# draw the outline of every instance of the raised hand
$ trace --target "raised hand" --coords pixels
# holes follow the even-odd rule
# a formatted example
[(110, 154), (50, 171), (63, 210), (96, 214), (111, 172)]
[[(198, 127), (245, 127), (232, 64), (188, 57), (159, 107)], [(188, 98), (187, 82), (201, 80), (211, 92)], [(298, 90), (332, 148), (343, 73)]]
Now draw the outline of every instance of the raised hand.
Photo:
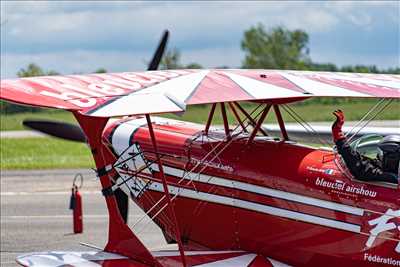
[(335, 142), (339, 140), (344, 139), (345, 137), (342, 131), (342, 127), (344, 123), (344, 113), (340, 109), (334, 111), (333, 114), (336, 118), (336, 121), (333, 123), (332, 128), (333, 141)]

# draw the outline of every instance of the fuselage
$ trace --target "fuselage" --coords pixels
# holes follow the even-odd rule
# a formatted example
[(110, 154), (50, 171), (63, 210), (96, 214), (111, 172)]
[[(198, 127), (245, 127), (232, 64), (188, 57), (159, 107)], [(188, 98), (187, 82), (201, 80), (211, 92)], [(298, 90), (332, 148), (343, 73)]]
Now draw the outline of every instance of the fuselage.
[[(294, 266), (400, 266), (400, 211), (399, 188), (395, 185), (362, 182), (352, 179), (336, 154), (330, 150), (319, 149), (269, 137), (256, 137), (253, 142), (247, 143), (248, 135), (244, 134), (227, 139), (223, 131), (211, 130), (206, 136), (201, 125), (159, 118), (154, 118), (153, 124), (159, 152), (171, 195), (174, 199), (174, 208), (178, 219), (180, 231), (186, 246), (191, 249), (209, 248), (217, 250), (238, 249), (262, 254)], [(116, 182), (121, 183), (121, 187), (159, 225), (169, 241), (174, 238), (173, 227), (166, 208), (159, 167), (154, 163), (155, 157), (145, 120), (141, 117), (110, 122), (103, 134), (103, 144), (108, 146), (115, 156), (114, 166), (120, 176)]]

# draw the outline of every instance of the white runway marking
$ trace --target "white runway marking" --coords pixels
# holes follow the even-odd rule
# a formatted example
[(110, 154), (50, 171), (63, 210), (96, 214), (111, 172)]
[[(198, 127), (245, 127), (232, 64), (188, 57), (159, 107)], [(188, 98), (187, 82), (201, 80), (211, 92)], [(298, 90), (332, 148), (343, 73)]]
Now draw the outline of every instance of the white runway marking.
[[(71, 193), (71, 191), (53, 191), (51, 192), (2, 192), (1, 191), (0, 196), (19, 196), (40, 195), (70, 195)], [(101, 192), (99, 191), (80, 191), (81, 194), (86, 195), (97, 194), (101, 194)]]

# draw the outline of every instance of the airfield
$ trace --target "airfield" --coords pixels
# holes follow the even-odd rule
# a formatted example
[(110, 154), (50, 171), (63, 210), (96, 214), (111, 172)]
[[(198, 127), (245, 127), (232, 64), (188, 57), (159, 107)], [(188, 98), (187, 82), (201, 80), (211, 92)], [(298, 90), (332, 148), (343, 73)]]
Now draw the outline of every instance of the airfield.
[[(1, 171), (1, 266), (7, 267), (16, 266), (15, 258), (24, 253), (53, 250), (77, 250), (82, 251), (95, 250), (94, 248), (86, 247), (79, 244), (81, 241), (102, 248), (106, 245), (108, 230), (108, 217), (104, 199), (100, 192), (100, 184), (92, 170), (78, 169), (80, 170), (51, 170), (29, 171)], [(81, 173), (84, 177), (84, 185), (82, 189), (84, 230), (82, 234), (73, 234), (72, 227), (72, 212), (68, 208), (72, 181), (76, 173)], [(165, 248), (166, 244), (160, 230), (147, 217), (135, 227), (135, 232), (148, 248)], [(129, 224), (132, 225), (145, 214), (131, 201), (129, 213)]]

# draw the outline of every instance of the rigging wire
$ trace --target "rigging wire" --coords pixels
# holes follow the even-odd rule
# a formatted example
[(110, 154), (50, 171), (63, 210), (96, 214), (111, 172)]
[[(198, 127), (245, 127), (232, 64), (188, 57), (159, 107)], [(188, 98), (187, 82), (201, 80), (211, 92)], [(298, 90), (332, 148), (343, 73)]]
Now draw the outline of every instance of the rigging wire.
[(361, 124), (363, 123), (363, 122), (369, 115), (370, 114), (383, 103), (385, 99), (383, 98), (382, 98), (370, 109), (364, 115), (351, 129), (351, 130), (346, 133), (345, 135), (346, 137), (357, 127)]
[[(232, 142), (233, 138), (230, 139), (221, 150), (215, 153), (218, 148), (222, 145), (226, 138), (225, 138), (214, 147), (204, 156), (202, 160), (198, 161), (190, 170), (186, 170), (185, 173), (178, 182), (179, 185), (189, 175), (197, 168), (204, 163), (211, 154), (216, 153), (215, 154), (210, 161), (214, 161)], [(391, 104), (392, 100), (385, 104), (386, 105), (381, 106), (385, 99), (381, 99), (378, 103), (373, 106), (361, 119), (358, 123), (354, 125), (351, 131), (347, 133), (347, 135), (357, 127), (373, 112), (378, 109), (377, 113), (375, 114), (358, 129), (353, 135), (348, 138), (348, 142), (355, 136), (372, 120), (380, 113), (384, 110)], [(312, 134), (316, 137), (321, 144), (330, 145), (321, 139), (317, 131), (299, 115), (291, 108), (285, 104), (286, 105), (281, 105), (287, 113), (308, 132)], [(147, 211), (145, 215), (138, 220), (132, 227), (134, 228), (146, 217), (164, 200), (165, 196), (163, 196)], [(165, 204), (152, 217), (148, 217), (152, 220), (156, 218), (169, 204)], [(196, 177), (200, 177), (200, 174), (209, 166), (205, 165), (205, 166), (201, 168)], [(171, 200), (173, 200), (179, 196), (181, 189), (179, 187), (176, 193)], [(185, 185), (193, 184), (194, 176), (188, 178), (190, 179)], [(259, 104), (250, 114), (250, 115), (254, 114), (259, 108), (263, 104)], [(231, 137), (236, 137), (245, 132), (242, 130), (236, 133)], [(192, 140), (194, 141), (201, 137), (205, 137), (201, 134), (199, 134)], [(239, 128), (240, 124), (239, 124), (231, 131), (234, 132)], [(253, 118), (257, 119), (262, 112), (262, 110)], [(138, 233), (142, 232), (146, 228), (146, 224)], [(246, 122), (249, 118), (244, 118), (242, 122)], [(248, 122), (247, 123), (246, 128), (252, 123)], [(130, 179), (134, 179), (133, 175)]]
[(315, 138), (317, 142), (326, 146), (329, 146), (329, 143), (325, 142), (320, 136), (318, 132), (307, 122), (299, 115), (292, 108), (285, 104), (282, 105), (282, 106), (285, 111), (298, 123), (309, 133)]
[[(185, 179), (187, 175), (191, 173), (205, 161), (208, 157), (210, 155), (215, 152), (218, 147), (226, 140), (224, 139), (223, 141), (218, 143), (215, 147), (204, 156), (202, 160), (198, 161), (197, 164), (188, 171), (186, 171), (184, 175), (178, 182), (179, 185)], [(243, 130), (232, 136), (231, 137), (223, 148), (217, 152), (213, 158), (210, 161), (214, 160), (233, 142), (234, 138), (238, 136), (244, 132)], [(169, 204), (164, 204), (157, 213), (150, 217), (151, 220), (155, 219)], [(134, 225), (136, 225), (146, 217), (149, 215), (149, 211), (144, 214)], [(170, 199), (173, 200), (179, 196), (181, 189), (182, 188), (178, 188), (176, 194)], [(165, 194), (164, 196), (149, 210), (153, 210), (165, 197)], [(209, 166), (205, 165), (198, 173), (197, 177), (200, 177), (200, 174)], [(249, 114), (251, 115), (257, 111), (262, 104), (260, 104)], [(259, 117), (263, 110), (261, 110), (255, 115), (254, 119), (257, 119)], [(188, 182), (185, 185), (193, 184), (193, 178), (190, 178)], [(239, 123), (231, 132), (235, 132), (241, 125)], [(136, 232), (141, 233), (145, 229), (147, 225), (146, 225), (141, 229)], [(247, 127), (252, 123), (249, 121), (246, 126)], [(245, 118), (244, 117), (243, 123), (249, 119)], [(199, 134), (195, 139), (201, 136)]]
[[(133, 180), (136, 186), (137, 184), (138, 183), (134, 180), (136, 176), (143, 172), (143, 171), (151, 166), (154, 162), (150, 161), (146, 161), (146, 168), (143, 168), (138, 171), (134, 172), (133, 173), (133, 174), (128, 177), (124, 177), (120, 175), (121, 176), (117, 177), (122, 179), (122, 182), (118, 183), (117, 182), (117, 181), (110, 177), (113, 181), (115, 186), (123, 190), (121, 187), (126, 184), (131, 180)], [(112, 167), (121, 167), (127, 162), (130, 160), (134, 160), (134, 158), (140, 154), (143, 158), (144, 152), (143, 151), (135, 153), (130, 153), (130, 157), (127, 158)], [(157, 203), (155, 200), (152, 196), (147, 194), (143, 194), (147, 201), (148, 201), (154, 206), (152, 207), (156, 207), (161, 201), (157, 201)], [(173, 223), (168, 216), (162, 216), (164, 217), (159, 219), (161, 220), (165, 220), (164, 224), (169, 225), (173, 225)], [(130, 147), (127, 148), (121, 153), (121, 155), (127, 152)], [(129, 186), (126, 186), (131, 194), (134, 194)], [(148, 183), (142, 187), (141, 190), (145, 189), (148, 185)], [(152, 208), (147, 212), (151, 212), (153, 208)], [(138, 222), (134, 224), (135, 226)], [(135, 162), (134, 165), (136, 166)]]
[[(373, 116), (366, 121), (365, 121), (363, 125), (348, 138), (347, 137), (346, 144), (347, 144), (364, 128), (374, 119), (386, 109), (393, 101), (393, 99), (390, 99), (389, 101), (384, 104), (383, 103), (383, 101), (379, 101), (378, 103), (381, 107), (379, 109), (376, 113), (372, 115)], [(363, 118), (364, 120), (365, 118), (368, 114), (371, 114), (370, 110)], [(377, 104), (373, 107), (375, 108), (377, 105)], [(386, 99), (381, 99), (384, 100)], [(355, 128), (354, 126), (353, 129)], [(380, 104), (381, 102), (382, 104)]]

